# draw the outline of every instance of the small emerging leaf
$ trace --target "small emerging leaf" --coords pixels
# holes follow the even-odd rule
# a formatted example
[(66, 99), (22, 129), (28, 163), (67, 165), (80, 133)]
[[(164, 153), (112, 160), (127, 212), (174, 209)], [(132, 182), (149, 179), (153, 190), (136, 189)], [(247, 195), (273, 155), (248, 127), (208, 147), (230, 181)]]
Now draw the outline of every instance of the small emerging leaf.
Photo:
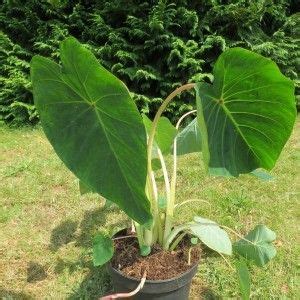
[(236, 264), (236, 267), (238, 278), (240, 290), (242, 297), (243, 300), (249, 300), (250, 298), (250, 285), (251, 281), (250, 280), (250, 275), (247, 266), (245, 262), (244, 262), (241, 261)]
[(94, 237), (93, 242), (93, 262), (95, 266), (100, 266), (104, 264), (109, 261), (112, 257), (114, 252), (113, 242), (111, 238), (102, 234), (98, 234)]
[(242, 239), (235, 243), (234, 244), (234, 251), (246, 258), (254, 261), (257, 266), (263, 266), (271, 260), (276, 254), (276, 249), (272, 243), (276, 238), (276, 234), (265, 226), (263, 225), (257, 225), (255, 229), (249, 232), (245, 237), (246, 241)]
[(191, 244), (196, 245), (197, 245), (199, 240), (197, 237), (193, 237), (190, 239), (191, 243)]

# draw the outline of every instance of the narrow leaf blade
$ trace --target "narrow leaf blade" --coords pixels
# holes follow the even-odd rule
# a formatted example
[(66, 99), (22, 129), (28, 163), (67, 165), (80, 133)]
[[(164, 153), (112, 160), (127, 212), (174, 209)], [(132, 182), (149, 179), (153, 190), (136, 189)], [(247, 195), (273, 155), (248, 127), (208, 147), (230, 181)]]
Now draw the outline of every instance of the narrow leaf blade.
[(251, 283), (249, 271), (245, 262), (241, 261), (240, 261), (236, 264), (237, 276), (238, 274), (238, 279), (240, 290), (242, 297), (243, 300), (249, 300), (250, 298), (250, 293)]

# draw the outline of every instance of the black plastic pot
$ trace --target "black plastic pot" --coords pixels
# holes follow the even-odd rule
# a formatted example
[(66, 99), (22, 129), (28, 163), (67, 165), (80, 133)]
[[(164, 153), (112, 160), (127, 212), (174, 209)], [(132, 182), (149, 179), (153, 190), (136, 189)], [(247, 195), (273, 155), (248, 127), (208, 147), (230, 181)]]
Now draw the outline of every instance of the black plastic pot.
[[(191, 269), (177, 277), (171, 279), (163, 280), (146, 280), (143, 289), (136, 294), (132, 299), (139, 300), (188, 300), (191, 282), (197, 271), (198, 263), (191, 268)], [(108, 263), (108, 271), (112, 278), (113, 285), (116, 292), (129, 292), (133, 290), (137, 287), (140, 282), (139, 280), (125, 276), (119, 271), (112, 267), (112, 265)]]

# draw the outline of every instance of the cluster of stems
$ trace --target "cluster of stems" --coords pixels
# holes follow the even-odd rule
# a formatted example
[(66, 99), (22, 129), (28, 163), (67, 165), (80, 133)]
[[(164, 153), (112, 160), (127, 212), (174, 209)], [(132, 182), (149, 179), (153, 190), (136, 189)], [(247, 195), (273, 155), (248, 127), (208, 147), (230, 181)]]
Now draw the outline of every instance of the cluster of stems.
[[(177, 226), (180, 228), (173, 229), (173, 221), (175, 205), (176, 193), (177, 158), (177, 140), (175, 136), (173, 147), (173, 166), (172, 175), (170, 180), (163, 155), (158, 147), (157, 150), (161, 165), (164, 179), (166, 204), (165, 210), (161, 211), (158, 204), (158, 190), (153, 169), (152, 168), (152, 151), (154, 143), (155, 134), (159, 119), (169, 103), (179, 94), (183, 91), (191, 89), (195, 87), (195, 83), (189, 83), (178, 88), (171, 93), (164, 101), (158, 110), (153, 121), (151, 131), (149, 132), (147, 150), (147, 171), (146, 194), (150, 200), (153, 217), (153, 222), (150, 229), (135, 223), (136, 231), (140, 246), (150, 248), (153, 244), (158, 243), (166, 250), (170, 249), (170, 247), (175, 248), (183, 236), (181, 235), (171, 244), (178, 234), (182, 230), (180, 226)], [(194, 110), (183, 115), (178, 121), (176, 125), (176, 129), (179, 129), (179, 127), (184, 118), (191, 114), (197, 112)]]

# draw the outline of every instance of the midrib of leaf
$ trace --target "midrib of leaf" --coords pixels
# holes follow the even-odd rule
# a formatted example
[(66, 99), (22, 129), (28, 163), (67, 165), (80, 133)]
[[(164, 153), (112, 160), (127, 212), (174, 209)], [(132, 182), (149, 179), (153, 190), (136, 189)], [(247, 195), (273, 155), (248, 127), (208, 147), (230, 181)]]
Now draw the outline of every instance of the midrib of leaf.
[[(72, 53), (71, 51), (73, 59), (71, 60), (72, 62), (73, 67), (75, 71), (77, 78), (78, 81), (83, 88), (84, 91), (88, 99), (88, 102), (92, 102), (92, 100), (85, 85), (85, 80), (83, 83), (81, 80), (75, 63), (74, 59), (75, 51), (73, 51)], [(88, 75), (90, 70), (90, 66), (87, 71), (86, 77), (86, 79)]]
[(115, 159), (121, 171), (122, 176), (125, 180), (129, 188), (132, 198), (133, 199), (135, 199), (135, 194), (132, 190), (131, 184), (128, 181), (121, 166), (121, 164), (115, 151), (114, 148), (111, 143), (106, 131), (106, 127), (103, 122), (100, 115), (98, 110), (96, 109), (95, 108), (95, 113), (99, 122), (101, 125), (103, 129), (103, 131), (105, 135), (109, 146), (111, 150), (114, 154)]
[[(86, 99), (77, 91), (70, 85), (66, 82), (64, 80), (62, 77), (61, 68), (58, 64), (54, 63), (51, 61), (42, 57), (41, 58), (43, 59), (38, 61), (51, 73), (56, 77), (57, 77), (61, 80), (53, 79), (41, 79), (37, 81), (52, 81), (59, 82), (66, 85), (68, 87), (83, 100), (83, 102), (90, 104), (90, 102)], [(49, 63), (51, 64), (55, 64), (59, 69), (58, 73), (57, 70), (52, 70), (54, 69), (50, 68)], [(45, 64), (46, 60), (48, 64)]]
[(232, 116), (231, 113), (225, 105), (220, 105), (223, 109), (225, 113), (231, 121), (243, 139), (244, 141), (247, 145), (251, 151), (257, 158), (260, 162), (260, 159), (256, 152), (254, 150), (249, 144), (246, 138), (240, 129), (239, 125), (238, 124)]

